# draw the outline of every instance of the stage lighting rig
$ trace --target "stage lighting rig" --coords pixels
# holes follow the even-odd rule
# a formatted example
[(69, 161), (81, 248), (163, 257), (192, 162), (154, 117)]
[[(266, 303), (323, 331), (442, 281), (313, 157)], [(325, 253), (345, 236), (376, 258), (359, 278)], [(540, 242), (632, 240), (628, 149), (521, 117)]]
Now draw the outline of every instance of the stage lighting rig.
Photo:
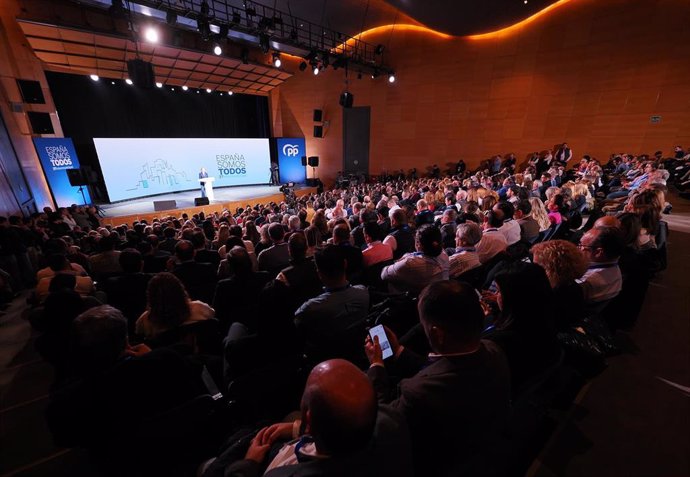
[(203, 17), (197, 18), (197, 28), (200, 34), (203, 41), (208, 41), (211, 37), (211, 32), (209, 20)]
[(280, 68), (282, 64), (282, 63), (279, 52), (274, 52), (272, 56), (273, 61), (273, 65), (277, 68)]
[(263, 53), (266, 54), (269, 52), (270, 48), (270, 40), (269, 35), (263, 33), (259, 35), (260, 46)]

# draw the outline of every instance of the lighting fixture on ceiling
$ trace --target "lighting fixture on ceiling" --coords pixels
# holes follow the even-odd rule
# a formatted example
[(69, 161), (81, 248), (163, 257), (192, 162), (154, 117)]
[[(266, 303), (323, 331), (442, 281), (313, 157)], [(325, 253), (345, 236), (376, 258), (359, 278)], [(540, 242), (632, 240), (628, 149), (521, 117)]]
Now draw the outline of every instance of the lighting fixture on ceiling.
[(210, 94), (212, 91), (209, 87), (208, 89), (207, 87), (206, 92)]
[(126, 84), (131, 85), (133, 85), (133, 81), (129, 78), (126, 78), (125, 80)]
[(172, 26), (176, 24), (177, 22), (177, 14), (172, 10), (168, 10), (166, 13), (166, 23)]
[(145, 40), (151, 43), (157, 43), (159, 40), (159, 33), (158, 31), (155, 27), (150, 26), (146, 27), (144, 33)]
[(388, 78), (389, 83), (394, 83), (396, 80), (395, 74), (393, 73), (391, 73)]
[(268, 35), (263, 33), (259, 35), (259, 41), (261, 49), (264, 54), (268, 53), (270, 49), (270, 40)]
[(314, 75), (318, 75), (320, 71), (319, 66), (317, 65), (313, 65), (313, 73)]
[(233, 95), (233, 91), (228, 91), (228, 95), (231, 96)]
[(163, 87), (163, 83), (161, 82), (157, 82), (155, 83), (157, 88), (161, 88)]
[(220, 56), (223, 52), (222, 48), (221, 48), (220, 44), (216, 43), (214, 46), (213, 51), (215, 55)]
[(183, 91), (187, 91), (188, 90), (188, 86), (187, 85), (183, 85), (182, 88)]
[(95, 74), (92, 74), (88, 77), (91, 77), (89, 78), (95, 82), (100, 80), (99, 76)]
[(272, 56), (273, 58), (273, 63), (276, 68), (280, 68), (282, 64), (281, 58), (280, 57), (280, 53), (276, 52), (274, 52)]

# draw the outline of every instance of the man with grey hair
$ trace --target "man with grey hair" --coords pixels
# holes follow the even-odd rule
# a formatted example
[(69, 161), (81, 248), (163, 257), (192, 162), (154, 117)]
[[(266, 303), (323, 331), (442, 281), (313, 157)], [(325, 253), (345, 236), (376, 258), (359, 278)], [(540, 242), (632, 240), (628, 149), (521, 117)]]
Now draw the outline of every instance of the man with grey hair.
[(481, 265), (477, 251), (475, 247), (482, 237), (482, 231), (478, 224), (470, 221), (457, 226), (456, 237), (456, 246), (455, 253), (449, 258), (449, 277), (452, 278), (458, 277), (464, 273)]

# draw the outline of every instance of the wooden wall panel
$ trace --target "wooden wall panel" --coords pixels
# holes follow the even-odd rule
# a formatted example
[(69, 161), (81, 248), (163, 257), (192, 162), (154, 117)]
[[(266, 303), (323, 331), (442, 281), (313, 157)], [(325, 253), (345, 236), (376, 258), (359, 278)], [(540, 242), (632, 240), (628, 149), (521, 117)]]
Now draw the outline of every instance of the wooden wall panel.
[[(351, 74), (349, 89), (355, 96), (355, 105), (372, 107), (370, 172), (441, 164), (463, 158), (472, 165), (494, 154), (513, 151), (520, 157), (567, 140), (577, 156), (588, 154), (604, 159), (612, 152), (652, 153), (658, 149), (670, 154), (675, 144), (690, 145), (690, 41), (690, 2), (683, 0), (579, 0), (566, 3), (524, 27), (493, 37), (476, 40), (465, 38), (446, 38), (407, 29), (386, 30), (365, 39), (372, 43), (387, 43), (390, 37), (387, 60), (396, 70), (397, 82), (390, 86), (385, 78), (356, 80)], [(286, 117), (306, 136), (308, 153), (321, 155), (323, 165), (316, 174), (326, 180), (333, 178), (342, 165), (342, 120), (337, 100), (344, 87), (344, 72), (328, 70), (314, 78), (310, 72), (298, 73), (272, 93), (281, 106), (281, 126), (285, 131)], [(311, 110), (318, 107), (326, 109), (330, 127), (324, 140), (311, 138)], [(651, 124), (650, 115), (662, 115), (661, 124)], [(297, 70), (298, 61), (288, 61), (286, 68)]]

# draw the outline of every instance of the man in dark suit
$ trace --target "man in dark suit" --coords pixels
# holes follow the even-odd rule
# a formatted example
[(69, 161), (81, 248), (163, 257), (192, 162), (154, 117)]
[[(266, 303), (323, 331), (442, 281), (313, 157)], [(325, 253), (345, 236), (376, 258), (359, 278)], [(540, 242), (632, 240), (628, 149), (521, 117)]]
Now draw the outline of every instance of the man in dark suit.
[[(386, 407), (377, 409), (375, 393), (365, 374), (346, 360), (330, 360), (317, 365), (310, 373), (301, 401), (301, 418), (293, 422), (275, 424), (260, 430), (252, 440), (245, 453), (242, 441), (228, 449), (206, 467), (203, 477), (252, 477), (256, 476), (279, 477), (316, 475), (326, 477), (330, 476), (403, 477), (412, 475), (408, 432), (398, 413)], [(286, 442), (280, 447), (270, 463), (267, 458), (272, 445)]]
[(192, 236), (192, 242), (195, 248), (195, 261), (201, 263), (209, 263), (217, 269), (218, 266), (221, 260), (219, 253), (215, 250), (208, 250), (206, 247), (206, 237), (202, 231), (196, 231)]
[(147, 298), (146, 294), (148, 283), (152, 276), (148, 273), (142, 273), (144, 261), (140, 251), (128, 247), (120, 253), (119, 261), (123, 271), (122, 275), (106, 279), (103, 285), (103, 290), (107, 296), (108, 303), (122, 312), (128, 321), (130, 333), (134, 331), (134, 325), (139, 316), (146, 310)]
[(347, 276), (350, 281), (357, 278), (361, 274), (363, 261), (361, 248), (352, 245), (350, 240), (351, 234), (346, 224), (338, 224), (333, 231), (333, 243), (341, 247), (346, 259)]
[(401, 346), (391, 331), (386, 329), (399, 373), (412, 376), (401, 381), (396, 395), (391, 396), (391, 390), (378, 339), (368, 339), (365, 347), (371, 366), (368, 372), (381, 403), (392, 399), (391, 405), (406, 417), (410, 429), (416, 475), (495, 475), (497, 470), (490, 467), (501, 462), (498, 452), (502, 449), (502, 434), (510, 413), (510, 383), (508, 366), (502, 351), (492, 343), (481, 339), (484, 315), (475, 290), (468, 285), (452, 281), (441, 281), (429, 285), (420, 294), (418, 307), (421, 324), (432, 350), (426, 360)]
[(211, 303), (216, 283), (216, 268), (212, 265), (208, 263), (199, 263), (194, 260), (195, 254), (195, 250), (194, 246), (190, 241), (184, 240), (180, 240), (175, 247), (175, 262), (172, 267), (172, 273), (177, 276), (184, 285), (192, 300), (200, 300), (206, 303)]

